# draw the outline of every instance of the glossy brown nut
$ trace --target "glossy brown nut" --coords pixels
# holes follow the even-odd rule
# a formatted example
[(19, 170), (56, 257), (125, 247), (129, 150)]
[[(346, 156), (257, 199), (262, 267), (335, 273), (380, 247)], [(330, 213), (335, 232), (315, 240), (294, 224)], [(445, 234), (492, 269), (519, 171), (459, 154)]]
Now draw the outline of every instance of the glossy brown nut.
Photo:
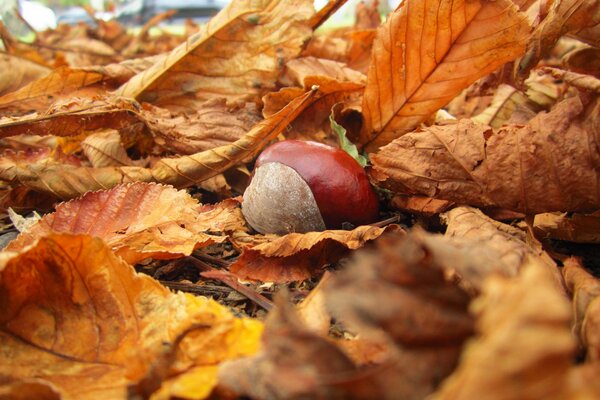
[(377, 220), (379, 212), (378, 198), (372, 187), (364, 170), (352, 157), (342, 150), (316, 142), (292, 140), (285, 140), (274, 144), (263, 151), (256, 161), (256, 168), (270, 162), (278, 162), (293, 168), (306, 181), (312, 192), (327, 228), (332, 229), (338, 229), (342, 227), (342, 223), (348, 222), (354, 225), (362, 225), (371, 223)]

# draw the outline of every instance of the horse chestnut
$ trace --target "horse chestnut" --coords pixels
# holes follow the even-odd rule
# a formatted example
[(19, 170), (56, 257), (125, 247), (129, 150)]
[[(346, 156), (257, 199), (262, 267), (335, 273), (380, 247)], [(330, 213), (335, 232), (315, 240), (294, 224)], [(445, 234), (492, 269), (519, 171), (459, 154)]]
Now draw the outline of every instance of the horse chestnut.
[(316, 142), (292, 140), (286, 140), (274, 144), (263, 151), (256, 162), (252, 179), (243, 196), (242, 211), (249, 224), (258, 232), (283, 234), (293, 232), (320, 231), (326, 229), (339, 229), (345, 221), (355, 225), (362, 225), (374, 222), (378, 216), (378, 199), (363, 168), (349, 155), (344, 151)]

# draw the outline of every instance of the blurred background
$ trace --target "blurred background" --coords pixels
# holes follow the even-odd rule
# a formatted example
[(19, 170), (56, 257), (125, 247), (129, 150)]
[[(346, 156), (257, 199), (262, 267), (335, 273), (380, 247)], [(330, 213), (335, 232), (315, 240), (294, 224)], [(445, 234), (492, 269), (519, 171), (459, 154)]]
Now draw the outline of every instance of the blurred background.
[[(62, 23), (72, 25), (83, 23), (94, 25), (95, 20), (106, 20), (115, 19), (124, 25), (132, 27), (140, 27), (153, 17), (169, 10), (173, 10), (173, 15), (163, 23), (175, 26), (183, 24), (187, 18), (197, 23), (203, 23), (228, 4), (230, 0), (36, 0), (0, 0), (0, 19), (13, 35), (24, 36), (32, 29), (38, 31), (55, 28)], [(352, 23), (355, 6), (362, 0), (349, 0), (329, 21), (330, 25), (341, 26)], [(401, 0), (381, 0), (379, 6), (382, 15), (386, 15), (397, 6)], [(326, 4), (328, 0), (315, 0), (315, 6), (318, 10)]]

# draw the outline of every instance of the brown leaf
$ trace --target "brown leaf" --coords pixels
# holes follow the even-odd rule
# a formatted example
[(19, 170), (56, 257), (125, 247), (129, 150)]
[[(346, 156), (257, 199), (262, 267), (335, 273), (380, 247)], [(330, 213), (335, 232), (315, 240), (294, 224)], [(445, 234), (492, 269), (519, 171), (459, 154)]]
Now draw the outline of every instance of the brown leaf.
[[(309, 76), (304, 79), (304, 86), (308, 88), (315, 86), (319, 86), (319, 94), (314, 100), (287, 128), (284, 136), (288, 139), (311, 140), (329, 144), (337, 148), (339, 141), (336, 134), (331, 131), (329, 117), (335, 104), (351, 105), (357, 102), (365, 85), (354, 82), (340, 81), (324, 76)], [(301, 88), (284, 88), (278, 92), (270, 93), (264, 97), (265, 106), (262, 113), (268, 117), (279, 111), (281, 107), (285, 107), (290, 101), (304, 92)]]
[(413, 196), (396, 195), (392, 199), (390, 204), (393, 208), (417, 214), (422, 214), (426, 216), (432, 216), (445, 211), (449, 208), (453, 206), (453, 203), (444, 200), (440, 200), (428, 197), (420, 196)]
[[(151, 130), (156, 142), (163, 147), (180, 155), (192, 154), (230, 144), (243, 137), (256, 124), (260, 121), (260, 115), (253, 104), (227, 104), (225, 98), (216, 98), (199, 104), (193, 113), (174, 114), (167, 110), (146, 104), (140, 113)], [(302, 91), (301, 95), (306, 92)]]
[(91, 192), (78, 199), (59, 204), (54, 213), (45, 215), (39, 222), (10, 243), (6, 250), (13, 251), (25, 248), (39, 238), (54, 232), (60, 233), (87, 234), (102, 238), (115, 253), (132, 264), (146, 258), (178, 258), (190, 254), (197, 248), (225, 241), (227, 236), (215, 234), (221, 232), (246, 229), (237, 200), (228, 200), (215, 206), (205, 206), (201, 208), (197, 201), (184, 192), (158, 184), (134, 183), (121, 185), (107, 191)]
[(343, 63), (309, 56), (310, 57), (303, 57), (291, 60), (286, 64), (286, 73), (289, 78), (293, 80), (294, 84), (301, 86), (308, 89), (310, 84), (306, 82), (307, 78), (311, 76), (321, 76), (328, 77), (341, 82), (351, 82), (363, 85), (366, 81), (365, 75), (355, 70), (348, 67)]
[[(161, 159), (150, 168), (134, 167), (130, 166), (120, 167), (88, 168), (84, 167), (76, 168), (62, 165), (50, 166), (35, 164), (21, 164), (5, 159), (0, 159), (0, 179), (17, 182), (42, 192), (49, 193), (63, 199), (73, 198), (92, 190), (108, 189), (122, 183), (135, 182), (155, 182), (167, 184), (180, 188), (194, 185), (221, 173), (260, 151), (269, 142), (280, 134), (315, 97), (317, 88), (291, 102), (278, 113), (257, 124), (244, 136), (235, 142), (188, 156)], [(40, 118), (34, 122), (34, 126), (40, 123), (39, 129), (47, 123), (58, 129), (63, 123), (88, 124), (92, 125), (97, 123), (102, 127), (110, 127), (111, 122), (117, 125), (129, 123), (136, 118), (130, 108), (132, 103), (127, 103), (125, 108), (104, 105), (101, 109), (90, 112), (81, 112), (58, 114), (56, 118)], [(19, 127), (26, 132), (33, 126), (25, 124)], [(3, 127), (0, 123), (0, 134)]]
[(573, 297), (573, 331), (580, 340), (586, 350), (588, 360), (597, 362), (600, 358), (600, 281), (585, 270), (579, 259), (573, 258), (568, 258), (564, 264), (563, 273), (566, 284)]
[(545, 254), (529, 246), (525, 232), (509, 225), (498, 222), (484, 215), (480, 210), (468, 207), (457, 207), (442, 215), (447, 227), (444, 239), (439, 236), (433, 235), (424, 236), (424, 242), (428, 244), (432, 256), (437, 258), (439, 263), (446, 265), (448, 270), (455, 270), (462, 280), (461, 285), (479, 292), (485, 279), (493, 274), (508, 277), (514, 277), (530, 258), (537, 258), (539, 263), (546, 266), (547, 270), (553, 273), (557, 290), (562, 290), (563, 285), (561, 277), (557, 273), (556, 264)]
[(280, 237), (276, 235), (256, 235), (252, 236), (241, 233), (233, 235), (232, 240), (235, 245), (243, 249), (242, 254), (230, 267), (230, 271), (243, 279), (249, 279), (267, 282), (276, 282), (280, 283), (305, 280), (318, 273), (327, 264), (334, 263), (348, 253), (348, 249), (353, 250), (363, 246), (366, 242), (377, 238), (387, 230), (398, 230), (397, 226), (391, 225), (385, 228), (370, 226), (360, 226), (351, 231), (331, 230), (322, 232), (292, 233)]
[(179, 344), (172, 373), (196, 366), (215, 366), (224, 360), (254, 353), (257, 349), (257, 340), (262, 328), (259, 322), (234, 318), (228, 310), (209, 299), (170, 292), (148, 276), (137, 275), (132, 268), (108, 249), (100, 239), (84, 236), (52, 235), (42, 239), (22, 254), (3, 253), (0, 268), (0, 304), (3, 310), (0, 320), (0, 374), (4, 385), (9, 384), (22, 390), (58, 392), (62, 399), (126, 398), (126, 386), (135, 383), (144, 376), (152, 364), (178, 336), (194, 325), (205, 326), (188, 334)]
[(568, 53), (563, 61), (563, 62), (567, 69), (573, 72), (582, 74), (593, 75), (597, 78), (600, 78), (600, 48), (595, 48), (585, 47)]
[(345, 31), (338, 34), (313, 36), (302, 54), (304, 56), (313, 56), (317, 58), (327, 59), (344, 63), (351, 68), (361, 72), (366, 73), (370, 60), (372, 45), (376, 35), (376, 29), (366, 29), (368, 30)]
[(31, 62), (31, 61), (3, 53), (4, 54), (0, 54), (0, 70), (4, 71), (0, 78), (0, 95), (12, 92), (26, 85), (30, 82), (43, 76), (49, 73), (50, 69), (44, 66)]
[(537, 26), (528, 45), (527, 51), (519, 63), (518, 74), (522, 79), (529, 75), (529, 71), (537, 65), (538, 61), (548, 55), (560, 37), (568, 33), (576, 34), (580, 31), (585, 31), (586, 28), (598, 28), (600, 25), (600, 15), (597, 11), (598, 4), (596, 0), (558, 0), (551, 3), (551, 9), (540, 25)]
[(490, 128), (465, 120), (450, 124), (430, 127), (401, 137), (370, 157), (377, 171), (415, 192), (458, 203), (480, 206), (494, 206), (525, 213), (538, 213), (552, 211), (593, 211), (600, 208), (600, 193), (595, 189), (600, 171), (600, 149), (596, 144), (600, 111), (600, 102), (596, 101), (586, 105), (580, 98), (575, 97), (563, 101), (548, 113), (540, 113), (525, 126), (505, 126), (494, 132)]
[(379, 30), (373, 46), (373, 57), (370, 65), (363, 103), (365, 123), (360, 142), (371, 152), (412, 130), (472, 83), (522, 54), (531, 29), (526, 19), (509, 0), (491, 1), (462, 1), (438, 0), (431, 4), (421, 0), (408, 0), (399, 7)]
[(69, 40), (61, 44), (65, 50), (65, 58), (69, 65), (73, 67), (79, 67), (99, 65), (105, 65), (117, 61), (118, 56), (114, 49), (110, 46), (102, 41), (89, 38), (79, 38), (75, 39)]
[(420, 399), (432, 392), (442, 379), (452, 371), (457, 361), (463, 341), (472, 334), (472, 320), (466, 310), (470, 298), (458, 287), (446, 281), (444, 267), (430, 257), (426, 248), (410, 233), (405, 236), (391, 234), (382, 237), (376, 241), (376, 250), (360, 250), (348, 269), (338, 275), (328, 287), (326, 299), (333, 315), (349, 329), (360, 334), (361, 338), (376, 342), (383, 336), (395, 344), (395, 350), (390, 349), (387, 361), (378, 373), (367, 377), (376, 387), (376, 392), (371, 393), (371, 398), (387, 398)]
[(239, 396), (247, 396), (260, 399), (270, 398), (277, 399), (325, 398), (352, 398), (351, 393), (343, 388), (338, 382), (352, 373), (355, 369), (352, 361), (338, 348), (328, 340), (307, 329), (292, 306), (281, 295), (277, 302), (277, 306), (266, 321), (263, 337), (263, 350), (254, 357), (223, 363), (219, 371), (219, 381), (223, 387)]
[(312, 289), (308, 296), (297, 305), (298, 316), (303, 322), (305, 327), (318, 334), (325, 336), (328, 334), (331, 323), (331, 316), (326, 307), (325, 298), (325, 289), (333, 277), (332, 273), (326, 272), (325, 273), (315, 288)]
[(557, 399), (564, 398), (568, 373), (575, 350), (575, 343), (569, 331), (570, 313), (568, 303), (562, 294), (556, 291), (553, 281), (546, 268), (531, 260), (517, 278), (491, 277), (484, 286), (483, 295), (472, 304), (472, 310), (477, 317), (476, 328), (478, 335), (467, 344), (458, 368), (443, 384), (440, 390), (431, 397), (436, 400), (447, 399)]
[(356, 20), (354, 26), (354, 28), (358, 30), (363, 29), (373, 29), (378, 28), (381, 23), (381, 15), (379, 11), (379, 0), (374, 0), (367, 3), (363, 1), (359, 2), (356, 6)]
[(578, 214), (568, 215), (564, 213), (546, 213), (536, 215), (534, 221), (534, 228), (537, 237), (542, 240), (550, 238), (555, 239), (579, 243), (600, 243), (600, 212), (596, 212), (591, 214)]
[(160, 106), (168, 105), (178, 97), (198, 99), (207, 99), (214, 96), (230, 98), (249, 97), (257, 101), (265, 91), (273, 87), (278, 74), (286, 61), (298, 55), (304, 41), (311, 35), (311, 27), (307, 24), (314, 11), (310, 0), (254, 0), (232, 2), (206, 24), (201, 26), (200, 31), (179, 46), (149, 69), (133, 78), (118, 90), (117, 94), (150, 102)]

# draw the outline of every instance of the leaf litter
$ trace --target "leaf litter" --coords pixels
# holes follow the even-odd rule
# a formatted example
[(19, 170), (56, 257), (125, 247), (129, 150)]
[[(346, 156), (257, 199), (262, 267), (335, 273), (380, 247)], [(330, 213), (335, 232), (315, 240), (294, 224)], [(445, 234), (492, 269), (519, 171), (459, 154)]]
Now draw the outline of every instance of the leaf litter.
[[(598, 60), (600, 3), (596, 0), (522, 1), (404, 0), (394, 11), (375, 0), (358, 4), (354, 25), (332, 28), (327, 21), (346, 1), (332, 0), (316, 12), (310, 0), (234, 0), (206, 24), (185, 23), (182, 34), (169, 33), (160, 26), (173, 12), (157, 15), (135, 34), (114, 20), (37, 32), (32, 43), (24, 43), (0, 23), (3, 75), (0, 79), (0, 197), (3, 207), (24, 216), (46, 213), (17, 234), (15, 213), (2, 212), (0, 266), (0, 398), (88, 399), (321, 398), (457, 399), (596, 398), (600, 396), (599, 278), (600, 138)], [(371, 225), (287, 235), (256, 234), (239, 211), (256, 155), (270, 143), (284, 139), (312, 140), (342, 148), (362, 160), (381, 201), (379, 220)]]

